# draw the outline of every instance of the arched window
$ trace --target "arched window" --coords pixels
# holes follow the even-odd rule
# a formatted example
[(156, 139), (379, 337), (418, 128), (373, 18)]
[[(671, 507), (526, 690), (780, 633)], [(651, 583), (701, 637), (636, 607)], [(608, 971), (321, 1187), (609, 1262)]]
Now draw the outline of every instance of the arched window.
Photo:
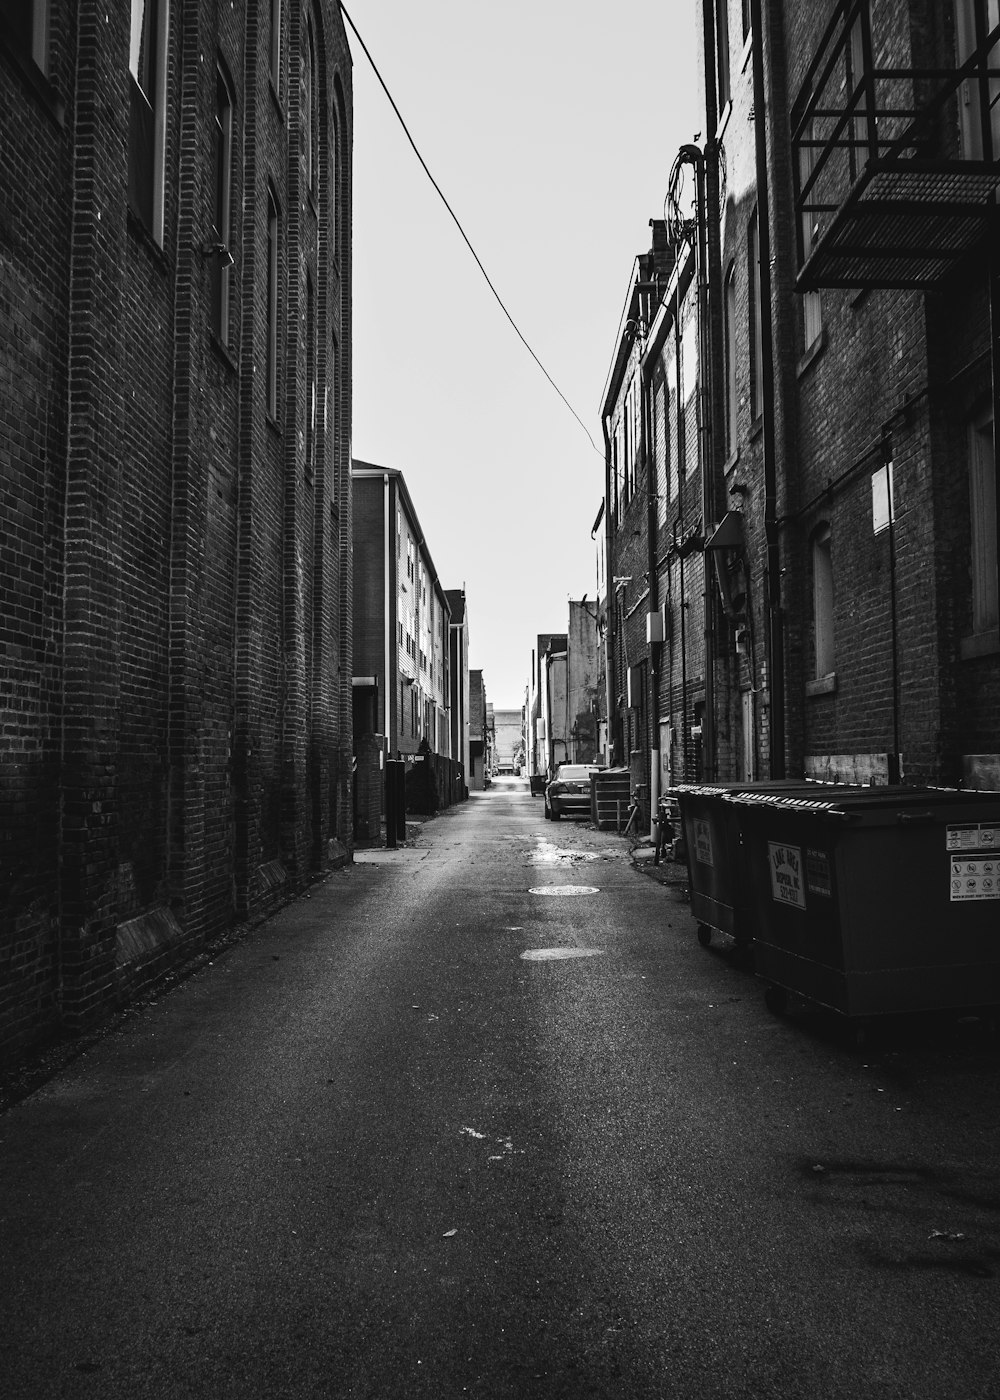
[(315, 195), (318, 187), (319, 173), (319, 85), (314, 20), (310, 10), (306, 16), (301, 62), (301, 119), (306, 188)]
[(811, 541), (813, 600), (814, 672), (816, 680), (831, 675), (835, 670), (834, 627), (834, 590), (830, 525), (823, 523), (814, 531)]
[(270, 79), (276, 93), (280, 93), (282, 8), (281, 0), (270, 0), (269, 7), (268, 62)]

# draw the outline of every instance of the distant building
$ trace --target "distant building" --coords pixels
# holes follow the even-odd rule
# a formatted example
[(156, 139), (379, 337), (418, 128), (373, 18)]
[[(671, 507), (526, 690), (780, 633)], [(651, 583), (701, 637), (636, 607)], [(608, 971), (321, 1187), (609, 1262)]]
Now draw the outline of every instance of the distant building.
[(0, 789), (3, 878), (0, 882), (0, 1049), (94, 1020), (233, 922), (257, 916), (348, 849), (351, 841), (351, 232), (352, 69), (338, 6), (169, 5), (108, 0), (100, 6), (12, 3), (0, 11), (0, 460), (5, 490), (0, 560)]
[(489, 754), (490, 746), (486, 692), (482, 670), (470, 670), (470, 750), (469, 789), (475, 791), (483, 791), (489, 784)]
[(523, 726), (524, 718), (522, 709), (514, 710), (498, 710), (494, 711), (495, 729), (495, 749), (494, 758), (495, 768), (498, 773), (513, 773), (516, 759), (523, 754)]
[(549, 658), (554, 655), (565, 655), (567, 634), (538, 634), (533, 654), (526, 729), (526, 758), (532, 793), (539, 793), (550, 775), (553, 763), (549, 687), (550, 677)]
[(449, 709), (451, 691), (450, 628), (452, 617), (447, 593), (442, 587), (402, 472), (355, 460), (352, 472), (354, 491), (354, 689), (355, 727), (360, 733), (363, 726), (383, 735), (388, 756), (415, 755), (424, 739), (434, 754), (451, 758), (452, 738)]
[(464, 589), (446, 590), (451, 616), (449, 632), (450, 674), (450, 716), (452, 753), (458, 766), (458, 780), (462, 785), (462, 795), (468, 795), (471, 766), (470, 748), (471, 734), (470, 722), (471, 706), (469, 656), (469, 625), (467, 599)]

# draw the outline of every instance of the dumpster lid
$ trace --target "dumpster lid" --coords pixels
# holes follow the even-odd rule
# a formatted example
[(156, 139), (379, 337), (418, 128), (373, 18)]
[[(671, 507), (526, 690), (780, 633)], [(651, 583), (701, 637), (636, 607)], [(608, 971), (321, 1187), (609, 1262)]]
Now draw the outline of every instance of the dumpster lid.
[(867, 816), (884, 819), (894, 813), (900, 813), (900, 820), (914, 820), (918, 817), (945, 819), (953, 813), (958, 817), (969, 816), (975, 811), (983, 811), (1000, 821), (1000, 793), (987, 793), (950, 789), (895, 785), (878, 787), (842, 787), (835, 792), (827, 789), (823, 797), (809, 797), (776, 791), (731, 790), (724, 799), (743, 806), (830, 815), (847, 820), (861, 820)]

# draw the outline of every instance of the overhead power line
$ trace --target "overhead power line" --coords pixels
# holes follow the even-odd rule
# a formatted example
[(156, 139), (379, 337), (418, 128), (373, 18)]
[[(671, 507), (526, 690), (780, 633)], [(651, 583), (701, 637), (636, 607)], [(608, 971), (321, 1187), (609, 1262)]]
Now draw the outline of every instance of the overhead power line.
[(341, 2), (340, 9), (355, 36), (407, 139), (423, 170), (454, 223), (494, 297), (514, 331), (550, 385), (585, 433), (594, 451), (603, 456), (585, 424), (550, 374), (518, 326), (499, 293), (450, 203), (428, 167), (407, 126), (405, 121), (370, 52), (345, 6)]

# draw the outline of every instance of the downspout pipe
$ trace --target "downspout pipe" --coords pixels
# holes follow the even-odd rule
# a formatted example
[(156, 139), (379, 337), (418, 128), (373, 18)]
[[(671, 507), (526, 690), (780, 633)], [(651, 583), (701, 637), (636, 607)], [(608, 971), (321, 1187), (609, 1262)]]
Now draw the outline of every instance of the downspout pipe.
[[(701, 493), (702, 533), (707, 535), (715, 521), (716, 497), (713, 438), (711, 423), (712, 413), (708, 259), (708, 214), (704, 155), (698, 145), (681, 146), (678, 159), (694, 167), (696, 183), (697, 233), (697, 323), (698, 337), (697, 446)], [(702, 737), (702, 759), (704, 779), (712, 781), (716, 774), (715, 618), (715, 606), (712, 577), (708, 557), (703, 556), (704, 666), (705, 708)]]
[(612, 448), (607, 415), (601, 416), (605, 450), (605, 564), (607, 607), (605, 638), (605, 648), (607, 723), (607, 744), (606, 761), (609, 767), (613, 765), (617, 757), (618, 741), (618, 722), (615, 707), (616, 659), (615, 604), (613, 581), (615, 576), (612, 480)]
[(652, 843), (657, 846), (657, 819), (660, 790), (660, 767), (659, 674), (662, 643), (654, 632), (653, 620), (659, 612), (659, 595), (657, 561), (657, 519), (656, 464), (654, 459), (652, 426), (653, 412), (650, 388), (651, 360), (644, 355), (640, 361), (640, 403), (647, 486), (647, 581), (648, 585), (647, 622), (649, 666), (649, 692), (648, 701), (650, 768), (649, 836)]
[(781, 597), (781, 568), (777, 500), (774, 363), (772, 324), (772, 292), (769, 183), (767, 157), (767, 112), (764, 59), (763, 10), (761, 0), (750, 0), (752, 62), (759, 255), (758, 282), (760, 290), (762, 421), (762, 435), (769, 653), (770, 657), (769, 772), (771, 779), (785, 778), (785, 692), (784, 619)]

